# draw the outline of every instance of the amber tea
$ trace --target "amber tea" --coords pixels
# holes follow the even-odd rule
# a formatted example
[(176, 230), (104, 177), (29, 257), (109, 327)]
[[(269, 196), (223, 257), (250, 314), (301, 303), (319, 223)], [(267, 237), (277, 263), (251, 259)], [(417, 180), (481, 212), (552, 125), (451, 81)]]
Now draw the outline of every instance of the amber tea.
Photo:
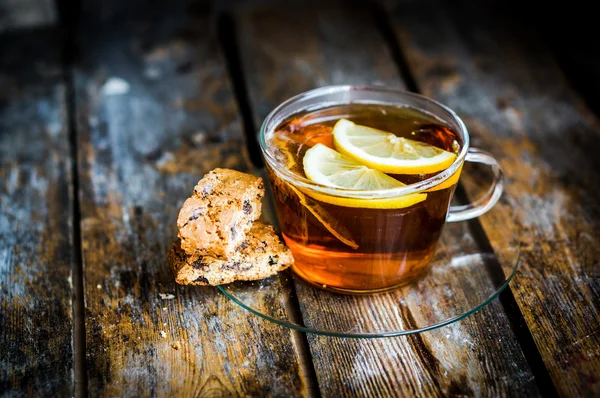
[[(282, 233), (295, 258), (294, 272), (308, 281), (329, 289), (355, 292), (387, 289), (407, 282), (420, 274), (430, 261), (446, 218), (448, 207), (456, 185), (456, 180), (426, 193), (424, 200), (405, 206), (377, 206), (370, 208), (366, 202), (337, 202), (335, 198), (312, 193), (280, 178), (272, 167), (268, 167)], [(390, 133), (397, 137), (421, 142), (457, 155), (461, 146), (460, 138), (451, 128), (432, 116), (413, 108), (371, 104), (349, 104), (295, 114), (280, 123), (266, 138), (267, 147), (278, 163), (277, 167), (282, 167), (301, 177), (306, 177), (304, 162), (308, 150), (320, 144), (336, 151), (333, 130), (337, 122), (342, 119)], [(391, 178), (405, 184), (411, 184), (430, 177), (436, 173), (390, 174)]]

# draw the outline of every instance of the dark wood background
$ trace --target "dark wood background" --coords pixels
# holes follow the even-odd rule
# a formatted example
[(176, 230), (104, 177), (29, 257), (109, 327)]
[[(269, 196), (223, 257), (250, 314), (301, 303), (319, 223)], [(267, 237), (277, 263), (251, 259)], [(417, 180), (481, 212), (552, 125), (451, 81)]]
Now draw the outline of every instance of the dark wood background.
[[(600, 44), (589, 5), (579, 1), (538, 6), (533, 2), (497, 1), (247, 1), (97, 1), (1, 0), (0, 15), (0, 396), (537, 396), (600, 396), (600, 248), (600, 118)], [(458, 323), (415, 336), (370, 340), (342, 339), (296, 333), (249, 314), (212, 288), (177, 287), (165, 262), (165, 251), (175, 235), (174, 220), (182, 201), (199, 178), (215, 166), (255, 172), (262, 164), (254, 136), (261, 121), (272, 108), (291, 95), (318, 86), (345, 83), (384, 84), (420, 92), (446, 103), (464, 118), (477, 146), (495, 154), (506, 172), (508, 199), (498, 206), (520, 213), (524, 246), (521, 266), (509, 289), (482, 311)], [(505, 234), (502, 218), (471, 226), (474, 242), (491, 245)], [(342, 308), (328, 315), (306, 296), (300, 316), (327, 323), (327, 316), (345, 316)], [(264, 299), (287, 310), (280, 295)], [(469, 196), (469, 183), (460, 188)]]

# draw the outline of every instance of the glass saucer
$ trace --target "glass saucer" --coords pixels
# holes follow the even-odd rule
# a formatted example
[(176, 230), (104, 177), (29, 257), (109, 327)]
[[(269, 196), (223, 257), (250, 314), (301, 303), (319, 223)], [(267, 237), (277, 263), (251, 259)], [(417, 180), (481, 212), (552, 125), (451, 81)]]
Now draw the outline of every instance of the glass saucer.
[[(478, 311), (495, 299), (506, 287), (515, 274), (519, 263), (520, 243), (520, 228), (505, 197), (492, 210), (475, 220), (456, 223), (446, 223), (434, 257), (428, 269), (421, 277), (410, 284), (388, 292), (365, 295), (349, 295), (325, 291), (304, 281), (288, 270), (263, 280), (250, 282), (238, 282), (217, 287), (229, 298), (247, 310), (268, 320), (299, 331), (332, 336), (365, 338), (399, 336), (413, 334), (441, 327), (462, 319)], [(486, 238), (483, 232), (482, 225), (495, 232)]]

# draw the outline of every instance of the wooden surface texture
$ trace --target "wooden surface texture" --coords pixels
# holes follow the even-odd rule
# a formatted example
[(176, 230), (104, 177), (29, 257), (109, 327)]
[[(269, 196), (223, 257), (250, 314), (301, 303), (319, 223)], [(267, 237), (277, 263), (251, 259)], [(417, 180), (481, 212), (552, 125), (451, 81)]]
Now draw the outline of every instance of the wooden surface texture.
[[(433, 9), (417, 6), (409, 10), (399, 9), (392, 13), (399, 40), (406, 52), (409, 65), (422, 92), (446, 103), (463, 117), (474, 136), (473, 145), (494, 152), (504, 168), (507, 180), (506, 188), (512, 210), (520, 213), (523, 246), (521, 268), (511, 288), (557, 390), (564, 396), (589, 396), (600, 393), (600, 319), (598, 306), (600, 294), (600, 253), (596, 244), (600, 239), (600, 208), (597, 202), (600, 192), (600, 165), (595, 154), (599, 149), (600, 123), (573, 91), (541, 36), (523, 20), (512, 18), (511, 29), (507, 30), (504, 23), (510, 11), (499, 7), (494, 10), (465, 5), (457, 9), (444, 8), (442, 4)], [(502, 220), (491, 220), (483, 225), (492, 243), (507, 232), (498, 227)], [(424, 27), (424, 20), (431, 21), (435, 29)], [(461, 24), (461, 18), (470, 22)]]
[[(72, 184), (65, 87), (62, 74), (60, 37), (55, 30), (38, 30), (25, 34), (6, 34), (0, 38), (0, 328), (0, 397), (4, 392), (16, 396), (70, 396), (74, 389), (73, 370), (72, 268), (73, 264), (72, 225)], [(41, 43), (44, 50), (36, 50)]]
[[(96, 15), (83, 9), (84, 24), (79, 45), (82, 60), (76, 71), (77, 125), (79, 145), (81, 220), (86, 311), (87, 369), (90, 395), (175, 396), (243, 396), (281, 395), (285, 390), (300, 395), (304, 389), (291, 331), (249, 314), (213, 288), (177, 286), (166, 262), (166, 253), (176, 235), (176, 219), (179, 209), (203, 174), (218, 166), (249, 171), (238, 111), (206, 10), (172, 6), (153, 10), (152, 14), (137, 13), (125, 23), (118, 13), (105, 20), (91, 22)], [(284, 305), (276, 295), (266, 305)]]
[[(526, 12), (515, 14), (513, 2), (435, 1), (312, 2), (304, 6), (270, 0), (174, 1), (152, 4), (141, 1), (58, 1), (62, 14), (49, 7), (49, 1), (28, 1), (42, 8), (25, 13), (15, 1), (0, 0), (0, 396), (484, 396), (540, 396), (591, 397), (600, 395), (600, 205), (600, 125), (593, 90), (600, 75), (585, 61), (582, 45), (566, 48), (568, 41)], [(258, 173), (261, 166), (255, 135), (265, 116), (282, 101), (302, 91), (331, 84), (377, 84), (417, 91), (449, 106), (465, 121), (474, 146), (489, 151), (499, 160), (506, 174), (505, 194), (492, 213), (474, 222), (453, 225), (439, 249), (441, 262), (450, 260), (456, 249), (495, 252), (490, 266), (444, 282), (459, 302), (503, 273), (489, 268), (507, 262), (500, 245), (511, 237), (514, 218), (520, 231), (521, 265), (507, 291), (476, 314), (442, 328), (411, 336), (376, 339), (336, 338), (295, 332), (249, 313), (214, 288), (177, 286), (166, 262), (166, 252), (176, 236), (176, 215), (202, 174), (218, 166)], [(402, 310), (384, 319), (392, 325), (413, 325), (435, 316), (449, 304), (441, 293), (437, 308), (423, 308), (424, 294), (334, 299), (330, 294), (295, 285), (299, 303), (287, 300), (289, 285), (277, 283), (259, 306), (314, 326), (345, 323), (350, 326), (383, 318), (381, 310), (402, 302)], [(485, 184), (477, 170), (467, 169), (457, 199), (474, 198)], [(274, 218), (273, 207), (265, 206), (265, 219)], [(80, 292), (86, 300), (81, 314), (78, 309)], [(571, 67), (564, 66), (569, 54), (575, 54)], [(45, 16), (28, 24), (27, 15)]]

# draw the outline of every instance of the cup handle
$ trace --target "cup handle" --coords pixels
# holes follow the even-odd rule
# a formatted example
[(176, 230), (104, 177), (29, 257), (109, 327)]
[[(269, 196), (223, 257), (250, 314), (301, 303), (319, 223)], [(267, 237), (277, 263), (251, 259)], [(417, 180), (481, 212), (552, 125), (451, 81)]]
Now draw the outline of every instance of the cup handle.
[(486, 193), (480, 198), (466, 205), (454, 206), (450, 206), (447, 218), (447, 222), (457, 222), (472, 219), (484, 214), (496, 204), (503, 192), (504, 180), (503, 172), (498, 162), (487, 152), (474, 148), (470, 148), (465, 158), (465, 161), (480, 163), (487, 165), (491, 168), (494, 176), (490, 187)]

